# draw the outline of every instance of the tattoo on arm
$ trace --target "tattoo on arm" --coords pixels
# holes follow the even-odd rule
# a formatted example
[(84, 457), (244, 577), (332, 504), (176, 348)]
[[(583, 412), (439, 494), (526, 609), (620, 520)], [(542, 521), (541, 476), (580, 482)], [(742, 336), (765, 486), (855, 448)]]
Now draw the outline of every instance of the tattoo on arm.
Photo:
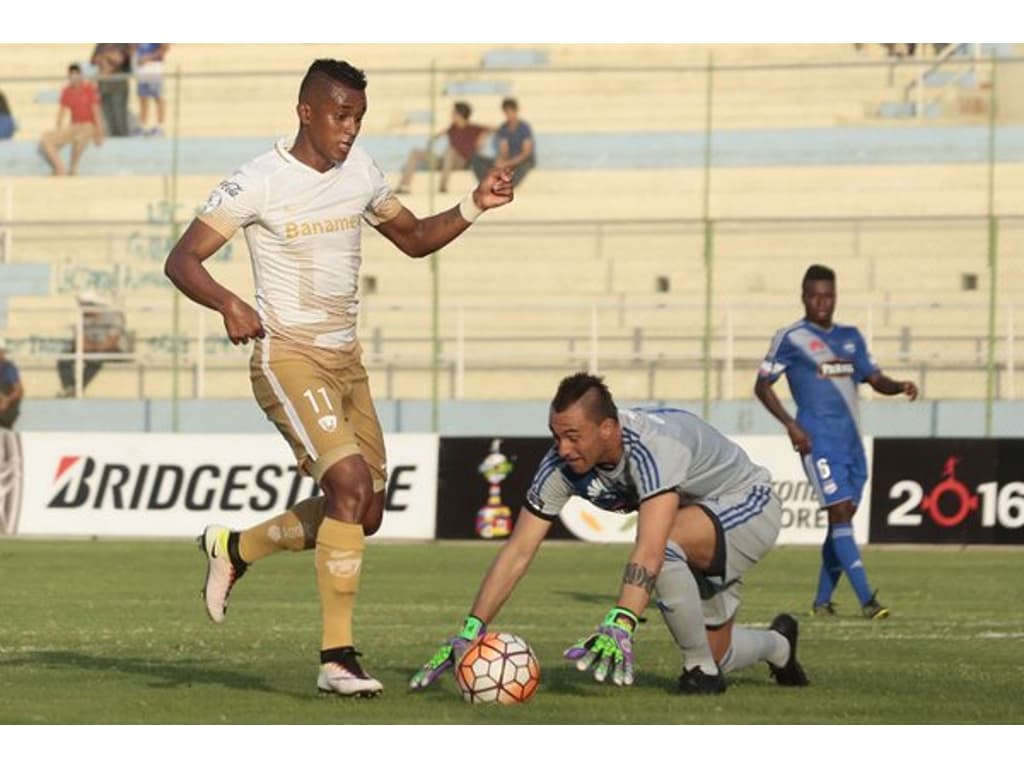
[(649, 594), (653, 591), (656, 579), (656, 574), (649, 571), (641, 564), (633, 562), (629, 562), (626, 566), (622, 581), (627, 585), (638, 586), (642, 588)]

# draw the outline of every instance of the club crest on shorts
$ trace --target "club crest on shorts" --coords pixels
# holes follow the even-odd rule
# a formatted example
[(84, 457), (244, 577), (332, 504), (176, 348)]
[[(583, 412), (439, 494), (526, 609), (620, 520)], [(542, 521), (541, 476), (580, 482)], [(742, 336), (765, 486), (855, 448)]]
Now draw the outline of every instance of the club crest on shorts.
[(333, 414), (327, 414), (318, 418), (318, 423), (321, 429), (326, 432), (333, 432), (337, 427), (337, 417)]

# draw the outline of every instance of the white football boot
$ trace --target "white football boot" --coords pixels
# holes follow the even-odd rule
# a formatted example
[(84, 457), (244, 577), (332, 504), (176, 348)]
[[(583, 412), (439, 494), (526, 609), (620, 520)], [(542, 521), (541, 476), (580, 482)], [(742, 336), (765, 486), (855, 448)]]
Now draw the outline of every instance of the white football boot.
[(381, 682), (367, 674), (362, 668), (357, 659), (360, 654), (353, 649), (344, 653), (342, 660), (322, 663), (317, 681), (317, 687), (321, 693), (337, 695), (347, 697), (361, 697), (366, 698), (378, 696), (382, 693), (383, 689)]
[(225, 618), (229, 596), (233, 586), (246, 570), (244, 566), (240, 569), (234, 566), (228, 553), (228, 538), (231, 532), (227, 527), (216, 525), (209, 525), (197, 539), (198, 547), (205, 553), (207, 560), (207, 570), (203, 589), (201, 593), (204, 598), (206, 609), (210, 619), (216, 623), (222, 623)]

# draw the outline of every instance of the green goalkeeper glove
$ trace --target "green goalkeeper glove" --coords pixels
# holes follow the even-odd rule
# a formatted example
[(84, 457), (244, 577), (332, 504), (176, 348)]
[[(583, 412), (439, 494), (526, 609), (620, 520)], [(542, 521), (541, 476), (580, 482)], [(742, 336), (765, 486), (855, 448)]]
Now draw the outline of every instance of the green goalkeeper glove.
[(472, 643), (476, 639), (484, 634), (486, 630), (486, 624), (476, 617), (469, 614), (465, 619), (461, 630), (457, 635), (447, 638), (432, 656), (410, 679), (409, 686), (411, 690), (419, 690), (427, 688), (446, 671), (454, 666)]
[(632, 645), (633, 634), (639, 620), (637, 616), (628, 609), (617, 606), (608, 612), (604, 620), (593, 634), (579, 641), (564, 652), (565, 657), (576, 662), (576, 668), (581, 671), (593, 670), (594, 679), (598, 682), (603, 682), (611, 672), (612, 681), (617, 685), (631, 685), (634, 681), (634, 659)]

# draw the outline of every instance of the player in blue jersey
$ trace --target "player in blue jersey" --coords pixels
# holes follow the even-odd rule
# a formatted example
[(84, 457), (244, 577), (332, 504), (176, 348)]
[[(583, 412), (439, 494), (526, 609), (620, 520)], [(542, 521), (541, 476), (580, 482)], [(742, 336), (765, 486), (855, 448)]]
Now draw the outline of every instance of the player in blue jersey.
[(767, 630), (736, 626), (743, 574), (771, 550), (781, 526), (781, 504), (772, 490), (770, 472), (752, 462), (740, 447), (694, 415), (678, 409), (618, 409), (602, 379), (584, 372), (563, 379), (551, 404), (548, 423), (555, 442), (540, 463), (512, 533), (487, 571), (459, 634), (447, 639), (409, 682), (412, 689), (426, 688), (445, 672), (492, 621), (525, 572), (557, 516), (572, 496), (582, 497), (603, 510), (625, 513), (637, 509), (636, 542), (624, 569), (616, 602), (595, 631), (564, 652), (580, 671), (592, 671), (595, 679), (628, 686), (634, 682), (633, 635), (654, 591), (664, 619), (684, 658), (677, 691), (686, 694), (716, 694), (726, 690), (725, 674), (764, 660), (778, 685), (805, 686), (808, 680), (796, 657), (798, 624), (790, 614), (777, 615)]
[[(858, 328), (832, 323), (836, 304), (836, 278), (833, 269), (813, 264), (805, 273), (801, 286), (805, 318), (776, 332), (753, 389), (760, 402), (785, 426), (793, 448), (800, 453), (805, 473), (828, 514), (829, 529), (822, 548), (822, 565), (812, 611), (814, 615), (831, 616), (835, 614), (832, 597), (840, 576), (845, 572), (858, 598), (864, 618), (884, 619), (890, 611), (878, 602), (876, 592), (871, 589), (851, 525), (867, 478), (867, 466), (858, 424), (857, 385), (866, 381), (875, 391), (885, 395), (905, 394), (913, 401), (919, 392), (913, 381), (896, 381), (884, 375), (871, 357)], [(784, 372), (798, 410), (794, 420), (772, 389), (773, 384)]]

